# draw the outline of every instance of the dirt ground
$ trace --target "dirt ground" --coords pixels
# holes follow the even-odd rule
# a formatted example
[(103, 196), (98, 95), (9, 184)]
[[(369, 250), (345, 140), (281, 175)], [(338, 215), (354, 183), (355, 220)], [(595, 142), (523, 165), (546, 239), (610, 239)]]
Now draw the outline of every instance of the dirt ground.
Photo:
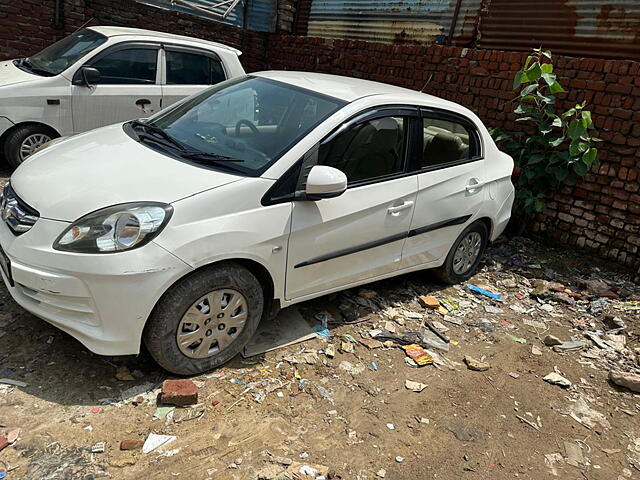
[[(249, 359), (239, 357), (221, 369), (191, 378), (199, 387), (199, 405), (175, 409), (165, 418), (155, 418), (159, 385), (168, 377), (144, 353), (136, 357), (103, 357), (92, 354), (76, 340), (18, 308), (4, 288), (0, 288), (0, 377), (26, 382), (26, 387), (0, 385), (0, 428), (22, 430), (17, 441), (0, 452), (0, 463), (10, 479), (89, 479), (107, 477), (122, 479), (319, 479), (299, 473), (304, 466), (327, 466), (329, 478), (356, 480), (375, 479), (577, 479), (608, 480), (640, 478), (640, 396), (612, 384), (607, 378), (610, 368), (637, 372), (640, 325), (640, 289), (629, 281), (630, 275), (566, 250), (549, 248), (520, 237), (495, 244), (486, 256), (482, 270), (468, 282), (503, 295), (499, 301), (472, 293), (466, 286), (444, 287), (427, 272), (410, 274), (301, 304), (299, 309), (312, 325), (327, 311), (331, 338), (320, 337)], [(394, 343), (371, 349), (361, 343), (373, 330), (418, 331), (430, 319), (448, 327), (449, 353), (431, 349), (437, 362), (419, 368), (408, 364), (404, 350)], [(147, 454), (119, 450), (121, 440), (144, 440), (151, 433), (177, 436), (173, 443)], [(583, 333), (600, 332), (622, 319), (625, 348), (596, 347)], [(550, 333), (563, 340), (586, 340), (583, 349), (559, 352), (541, 342)], [(424, 294), (450, 300), (455, 309), (445, 315), (422, 306), (417, 299)], [(545, 382), (542, 378), (556, 370), (573, 383), (568, 389)], [(491, 364), (487, 371), (470, 371), (462, 360), (466, 355)], [(116, 369), (126, 365), (134, 380), (117, 380)], [(420, 393), (409, 390), (405, 385), (406, 379), (427, 385)], [(323, 353), (330, 342), (337, 348), (334, 359)], [(581, 299), (561, 292), (564, 287), (584, 294)], [(563, 287), (542, 280), (561, 282)]]

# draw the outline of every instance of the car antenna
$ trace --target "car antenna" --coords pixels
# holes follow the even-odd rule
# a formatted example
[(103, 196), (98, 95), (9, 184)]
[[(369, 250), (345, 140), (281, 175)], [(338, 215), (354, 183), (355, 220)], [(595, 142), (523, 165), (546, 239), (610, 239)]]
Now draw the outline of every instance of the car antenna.
[(424, 93), (424, 91), (427, 87), (428, 85), (431, 81), (433, 77), (433, 72), (429, 77), (420, 91), (422, 93)]

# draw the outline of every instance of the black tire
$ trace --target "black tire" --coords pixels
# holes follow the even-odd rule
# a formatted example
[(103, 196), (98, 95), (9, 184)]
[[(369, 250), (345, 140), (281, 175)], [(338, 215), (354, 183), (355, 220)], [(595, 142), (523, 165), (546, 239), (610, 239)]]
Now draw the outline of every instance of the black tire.
[[(148, 321), (143, 334), (143, 340), (150, 354), (159, 365), (169, 372), (180, 375), (194, 375), (213, 369), (225, 363), (238, 354), (255, 333), (263, 313), (264, 305), (264, 293), (261, 285), (254, 275), (245, 268), (233, 262), (224, 262), (202, 269), (184, 278), (170, 288), (160, 300), (154, 309)], [(228, 347), (217, 354), (204, 358), (192, 358), (181, 352), (176, 337), (178, 327), (183, 316), (196, 301), (211, 291), (226, 288), (236, 289), (246, 298), (248, 313), (244, 328)]]
[(26, 125), (15, 129), (8, 134), (4, 143), (4, 155), (7, 162), (11, 167), (15, 169), (22, 163), (23, 159), (21, 158), (20, 151), (21, 146), (28, 137), (35, 134), (40, 134), (48, 136), (50, 140), (60, 136), (47, 127), (40, 125)]
[[(488, 241), (488, 233), (486, 225), (481, 221), (478, 221), (468, 226), (458, 237), (451, 248), (443, 265), (435, 270), (436, 276), (445, 283), (450, 284), (456, 284), (465, 281), (475, 274), (486, 249)], [(467, 236), (470, 232), (476, 232), (481, 236), (481, 242), (480, 253), (470, 268), (462, 273), (455, 273), (453, 264), (455, 253), (461, 243)]]

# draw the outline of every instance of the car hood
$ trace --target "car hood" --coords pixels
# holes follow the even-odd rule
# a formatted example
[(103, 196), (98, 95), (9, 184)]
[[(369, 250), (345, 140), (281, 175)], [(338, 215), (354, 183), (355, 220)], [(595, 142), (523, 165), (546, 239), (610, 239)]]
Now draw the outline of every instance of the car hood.
[(152, 201), (168, 203), (244, 178), (239, 176), (189, 164), (163, 154), (135, 141), (123, 131), (122, 124), (102, 128), (69, 138), (30, 157), (16, 169), (11, 178), (12, 188), (21, 199), (39, 212), (41, 217), (71, 222), (90, 212), (116, 204), (139, 201)]
[(41, 77), (28, 73), (15, 66), (12, 60), (0, 62), (0, 87), (31, 81), (37, 80), (43, 77)]

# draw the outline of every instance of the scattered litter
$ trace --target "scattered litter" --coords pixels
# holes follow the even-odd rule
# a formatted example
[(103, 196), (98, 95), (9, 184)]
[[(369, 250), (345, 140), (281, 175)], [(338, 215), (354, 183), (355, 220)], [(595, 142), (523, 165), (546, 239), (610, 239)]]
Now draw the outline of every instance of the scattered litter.
[(159, 435), (154, 433), (150, 433), (144, 443), (142, 449), (143, 453), (147, 454), (161, 447), (169, 444), (176, 440), (177, 436), (167, 435)]
[(427, 386), (428, 385), (422, 383), (409, 380), (405, 380), (405, 387), (410, 390), (417, 393), (422, 392)]
[(317, 337), (318, 332), (312, 328), (302, 316), (296, 306), (282, 309), (273, 320), (261, 322), (254, 336), (242, 351), (242, 357), (247, 358), (261, 354), (290, 345), (302, 342)]
[(626, 388), (636, 393), (640, 393), (640, 375), (631, 373), (626, 373), (612, 370), (609, 374), (609, 380), (616, 385)]
[(153, 418), (158, 419), (166, 419), (167, 415), (175, 409), (175, 406), (161, 405), (156, 408), (156, 409), (154, 413)]
[(598, 425), (603, 428), (610, 428), (611, 426), (606, 416), (590, 407), (589, 406), (584, 398), (579, 397), (571, 408), (569, 415), (575, 420), (589, 429), (593, 429)]
[(471, 291), (485, 296), (494, 299), (500, 299), (502, 298), (502, 294), (497, 294), (479, 287), (475, 285), (471, 284), (467, 284), (467, 288)]
[(526, 344), (527, 342), (528, 341), (524, 338), (518, 337), (508, 333), (505, 333), (505, 335), (509, 338), (514, 341), (522, 344)]
[(489, 363), (480, 361), (470, 356), (465, 356), (463, 359), (464, 362), (470, 370), (479, 371), (485, 371), (489, 369), (490, 365)]
[(581, 468), (587, 465), (587, 462), (584, 457), (580, 445), (574, 442), (563, 441), (566, 457), (566, 463), (575, 467)]
[(28, 386), (28, 384), (24, 382), (7, 378), (0, 378), (0, 384), (2, 384), (19, 387), (23, 388)]
[(561, 375), (556, 372), (552, 372), (543, 378), (543, 380), (551, 384), (561, 386), (559, 387), (567, 388), (571, 387), (572, 383), (567, 379)]
[(106, 449), (106, 442), (102, 441), (98, 442), (91, 446), (91, 453), (104, 453)]
[(396, 462), (401, 463), (404, 461), (404, 457), (400, 456), (396, 456), (395, 459)]
[(135, 379), (132, 375), (128, 367), (126, 366), (122, 366), (118, 367), (115, 374), (115, 378), (121, 381), (135, 381)]
[(419, 345), (415, 344), (410, 344), (402, 347), (405, 351), (408, 357), (415, 361), (420, 366), (428, 365), (433, 363), (433, 357), (426, 352), (426, 350)]

